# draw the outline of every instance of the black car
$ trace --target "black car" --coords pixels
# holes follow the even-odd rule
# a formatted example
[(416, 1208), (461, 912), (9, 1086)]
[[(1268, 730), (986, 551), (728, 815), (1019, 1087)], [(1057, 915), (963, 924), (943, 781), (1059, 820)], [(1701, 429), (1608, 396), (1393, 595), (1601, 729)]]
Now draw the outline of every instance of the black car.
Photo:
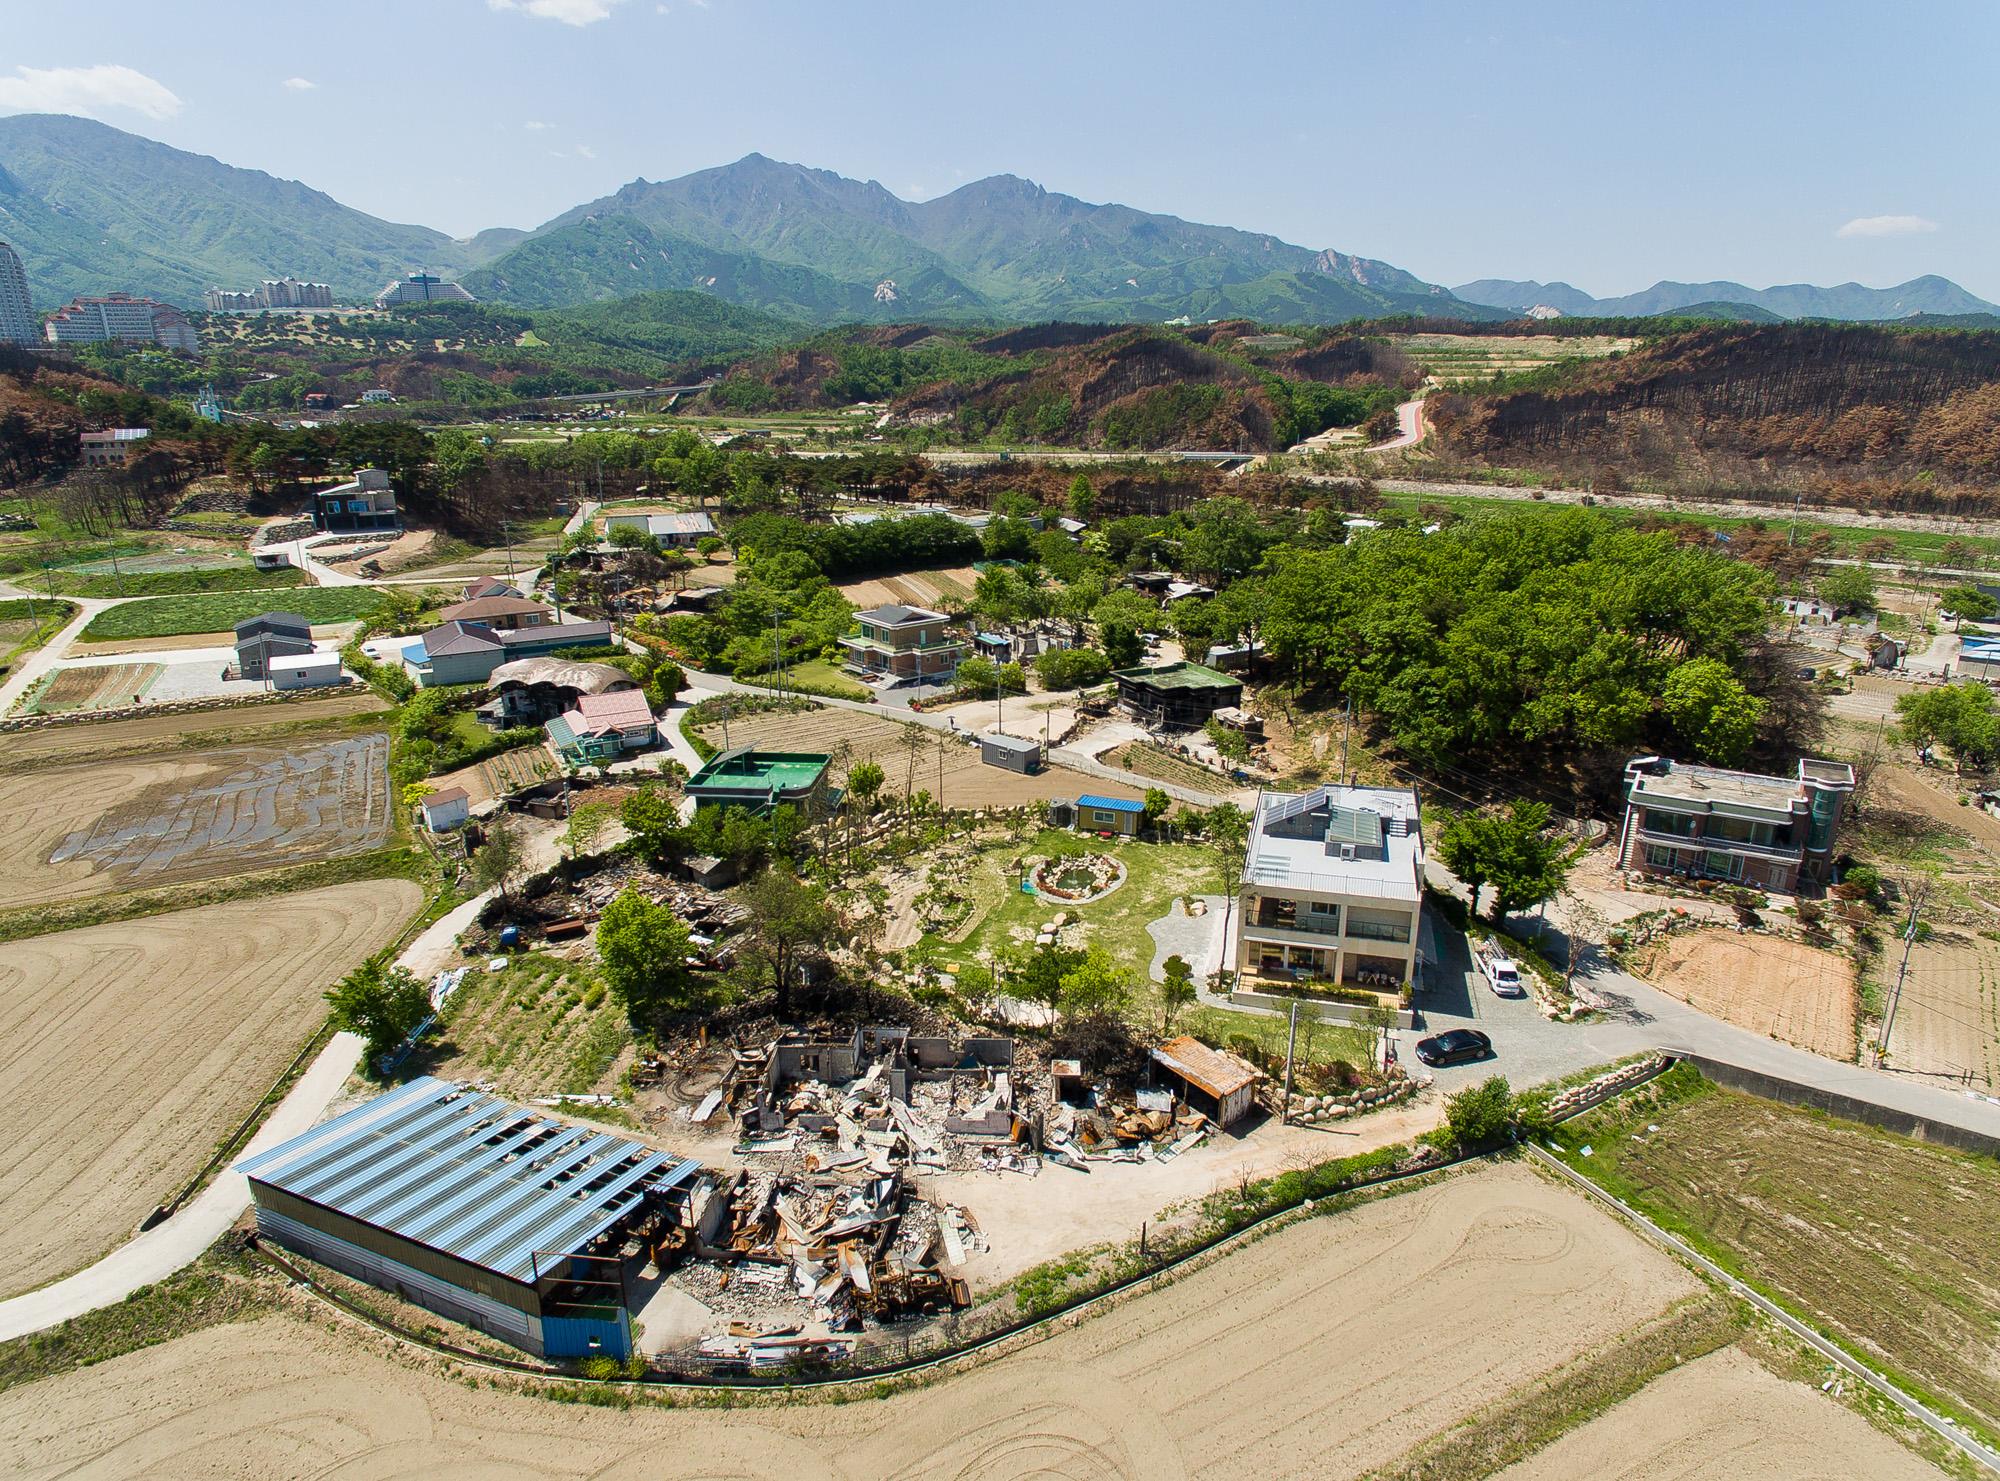
[(1439, 1066), (1474, 1061), (1488, 1057), (1493, 1053), (1490, 1039), (1483, 1032), (1467, 1029), (1454, 1029), (1443, 1034), (1421, 1040), (1416, 1046), (1417, 1057), (1426, 1065)]

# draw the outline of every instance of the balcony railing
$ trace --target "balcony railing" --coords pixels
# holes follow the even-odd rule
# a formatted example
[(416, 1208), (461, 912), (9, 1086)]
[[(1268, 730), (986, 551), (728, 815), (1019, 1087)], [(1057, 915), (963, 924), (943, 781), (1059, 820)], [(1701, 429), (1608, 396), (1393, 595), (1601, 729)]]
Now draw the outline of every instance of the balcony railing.
[(1344, 934), (1352, 939), (1408, 943), (1412, 937), (1410, 927), (1364, 922), (1350, 921)]
[(1644, 842), (1684, 849), (1702, 851), (1736, 852), (1797, 861), (1803, 857), (1803, 844), (1769, 845), (1712, 837), (1689, 837), (1652, 831), (1641, 827), (1638, 835)]
[(1331, 936), (1339, 935), (1338, 917), (1334, 915), (1318, 915), (1302, 912), (1294, 919), (1281, 918), (1274, 914), (1259, 911), (1252, 923), (1257, 928), (1289, 930)]

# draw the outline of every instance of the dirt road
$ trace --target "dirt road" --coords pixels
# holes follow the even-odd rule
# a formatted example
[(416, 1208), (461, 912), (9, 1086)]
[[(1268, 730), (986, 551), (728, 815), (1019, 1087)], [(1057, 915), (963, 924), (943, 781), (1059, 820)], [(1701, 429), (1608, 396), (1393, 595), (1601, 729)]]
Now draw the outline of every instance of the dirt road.
[(0, 1166), (0, 1241), (12, 1256), (0, 1270), (0, 1296), (16, 1294), (88, 1262), (123, 1240), (159, 1200), (200, 1167), (227, 1129), (242, 1118), (326, 1015), (321, 992), (391, 937), (421, 904), (421, 890), (409, 881), (382, 881), (218, 906), (38, 937), (11, 944), (0, 957), (0, 1106), (10, 1130), (9, 1155)]
[(374, 1356), (375, 1342), (281, 1318), (208, 1332), (0, 1395), (0, 1468), (18, 1476), (338, 1475), (360, 1481), (409, 1476), (692, 1478), (1112, 1477), (1353, 1476), (1384, 1462), (1696, 1289), (1692, 1277), (1579, 1198), (1519, 1167), (1483, 1171), (1358, 1210), (1293, 1226), (1161, 1290), (967, 1375), (877, 1402), (736, 1410), (608, 1412), (462, 1385)]

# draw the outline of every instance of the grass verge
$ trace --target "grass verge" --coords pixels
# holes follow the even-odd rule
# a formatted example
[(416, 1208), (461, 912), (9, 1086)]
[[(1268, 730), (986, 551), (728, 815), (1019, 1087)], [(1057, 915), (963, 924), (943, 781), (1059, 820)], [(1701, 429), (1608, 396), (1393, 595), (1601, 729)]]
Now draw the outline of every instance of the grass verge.
[(136, 598), (300, 587), (304, 582), (304, 572), (296, 570), (277, 572), (259, 570), (246, 562), (243, 566), (172, 572), (105, 574), (58, 576), (57, 586), (62, 593), (92, 598)]
[(153, 1285), (142, 1287), (118, 1303), (61, 1323), (49, 1329), (0, 1344), (0, 1390), (65, 1373), (214, 1326), (248, 1319), (273, 1309), (274, 1304), (241, 1256), (224, 1252), (227, 1239), (191, 1265)]

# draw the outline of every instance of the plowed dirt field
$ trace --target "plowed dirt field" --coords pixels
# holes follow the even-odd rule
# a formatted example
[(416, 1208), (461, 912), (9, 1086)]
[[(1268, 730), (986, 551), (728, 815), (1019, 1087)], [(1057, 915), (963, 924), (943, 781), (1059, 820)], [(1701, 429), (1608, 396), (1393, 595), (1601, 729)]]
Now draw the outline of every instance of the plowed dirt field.
[(289, 749), (238, 747), (21, 772), (0, 777), (0, 815), (11, 822), (10, 846), (0, 860), (0, 908), (39, 904), (122, 890), (237, 874), (372, 850), (387, 840), (390, 824), (386, 736), (376, 734)]
[(1857, 1002), (1852, 963), (1838, 955), (1790, 941), (1724, 930), (1698, 930), (1675, 936), (1646, 974), (1656, 987), (1705, 1013), (1750, 1030), (1841, 1061), (1854, 1061)]
[(1307, 1221), (1020, 1353), (918, 1391), (851, 1405), (620, 1414), (471, 1388), (380, 1360), (345, 1337), (280, 1318), (205, 1333), (0, 1395), (0, 1469), (17, 1476), (338, 1475), (351, 1481), (442, 1475), (520, 1478), (771, 1478), (776, 1481), (1055, 1476), (1085, 1478), (1349, 1477), (1367, 1471), (1697, 1288), (1692, 1277), (1575, 1195), (1517, 1167), (1488, 1170), (1344, 1214)]
[(222, 1137), (248, 1113), (326, 1015), (323, 991), (389, 940), (421, 906), (422, 892), (412, 881), (391, 880), (234, 903), (26, 939), (0, 950), (0, 1124), (7, 1126), (7, 1152), (0, 1165), (0, 1297), (12, 1296), (83, 1266), (126, 1239), (140, 1219), (203, 1166)]

